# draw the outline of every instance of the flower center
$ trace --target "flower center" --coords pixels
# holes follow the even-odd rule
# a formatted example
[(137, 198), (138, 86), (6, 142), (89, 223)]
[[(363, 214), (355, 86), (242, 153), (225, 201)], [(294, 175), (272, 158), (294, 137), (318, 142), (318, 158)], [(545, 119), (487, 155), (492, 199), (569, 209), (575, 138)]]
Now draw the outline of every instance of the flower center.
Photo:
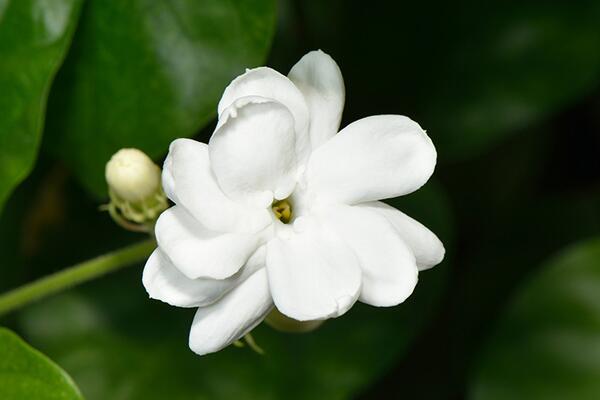
[(272, 205), (272, 210), (276, 218), (282, 222), (282, 223), (286, 224), (290, 222), (292, 218), (292, 205), (288, 199), (284, 199), (276, 201)]

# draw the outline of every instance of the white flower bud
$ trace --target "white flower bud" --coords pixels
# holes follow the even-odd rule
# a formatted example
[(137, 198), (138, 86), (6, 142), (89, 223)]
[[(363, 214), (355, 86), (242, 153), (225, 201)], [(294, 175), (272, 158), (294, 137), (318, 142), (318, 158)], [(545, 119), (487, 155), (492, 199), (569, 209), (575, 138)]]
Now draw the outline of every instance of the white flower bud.
[(156, 192), (160, 185), (161, 173), (160, 168), (144, 153), (138, 149), (130, 148), (122, 149), (115, 153), (106, 165), (105, 173), (106, 179), (110, 189), (119, 197), (125, 201), (134, 202), (140, 201), (150, 196)]
[(144, 153), (137, 149), (122, 149), (115, 153), (106, 165), (105, 174), (109, 189), (110, 202), (106, 207), (113, 219), (120, 225), (127, 229), (141, 231), (149, 231), (160, 214), (169, 206), (161, 184), (161, 169)]

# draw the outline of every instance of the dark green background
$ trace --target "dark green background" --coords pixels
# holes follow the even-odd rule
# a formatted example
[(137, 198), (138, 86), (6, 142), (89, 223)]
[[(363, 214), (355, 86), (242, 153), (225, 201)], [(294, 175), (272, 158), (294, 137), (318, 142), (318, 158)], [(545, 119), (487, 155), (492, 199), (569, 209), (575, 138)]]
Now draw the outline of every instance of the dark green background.
[[(67, 370), (88, 399), (382, 399), (559, 399), (565, 392), (575, 399), (600, 399), (600, 308), (600, 24), (599, 1), (544, 2), (466, 1), (266, 1), (83, 1), (81, 11), (65, 22), (65, 37), (40, 63), (19, 48), (29, 36), (27, 6), (37, 2), (0, 1), (0, 49), (13, 58), (0, 58), (0, 105), (15, 112), (0, 111), (0, 143), (16, 143), (27, 134), (35, 144), (43, 140), (38, 159), (27, 145), (17, 171), (5, 169), (0, 147), (0, 201), (33, 166), (33, 173), (11, 194), (0, 218), (0, 287), (1, 291), (141, 238), (121, 230), (96, 208), (103, 200), (103, 165), (113, 152), (124, 145), (144, 148), (160, 163), (172, 138), (190, 135), (207, 142), (212, 130), (215, 105), (226, 83), (246, 67), (266, 64), (284, 73), (306, 52), (319, 47), (334, 57), (344, 74), (347, 96), (342, 125), (369, 115), (389, 113), (409, 115), (424, 127), (436, 145), (440, 159), (433, 179), (420, 191), (391, 203), (436, 231), (446, 245), (447, 257), (439, 267), (422, 273), (415, 295), (402, 305), (387, 310), (361, 306), (312, 333), (297, 337), (260, 326), (254, 336), (267, 355), (261, 357), (246, 349), (231, 348), (201, 359), (187, 349), (187, 335), (193, 313), (149, 300), (141, 285), (141, 264), (7, 316), (1, 322)], [(42, 130), (16, 119), (19, 104), (8, 94), (16, 72), (29, 72), (25, 65), (42, 79), (28, 91), (18, 91), (35, 109), (28, 119), (47, 120)], [(62, 61), (62, 51), (67, 55), (54, 80), (52, 63)], [(77, 25), (69, 46), (68, 26)], [(53, 82), (45, 108), (45, 86)], [(63, 0), (77, 11), (81, 2)], [(20, 18), (8, 26), (9, 16)]]

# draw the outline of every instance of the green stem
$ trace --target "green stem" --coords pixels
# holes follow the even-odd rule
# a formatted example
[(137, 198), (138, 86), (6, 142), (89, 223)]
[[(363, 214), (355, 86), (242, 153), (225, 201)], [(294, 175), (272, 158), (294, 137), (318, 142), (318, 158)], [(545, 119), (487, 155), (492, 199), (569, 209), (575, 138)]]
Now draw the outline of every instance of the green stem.
[(76, 285), (93, 279), (113, 271), (135, 263), (144, 259), (152, 252), (156, 245), (154, 240), (150, 239), (103, 255), (80, 263), (12, 290), (0, 295), (0, 316), (45, 297)]

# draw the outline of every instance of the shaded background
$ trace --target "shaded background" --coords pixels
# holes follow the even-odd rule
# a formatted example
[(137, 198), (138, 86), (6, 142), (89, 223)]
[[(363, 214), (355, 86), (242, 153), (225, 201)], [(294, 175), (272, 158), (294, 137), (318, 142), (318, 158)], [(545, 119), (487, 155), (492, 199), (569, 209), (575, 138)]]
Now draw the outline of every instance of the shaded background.
[(439, 162), (433, 178), (421, 191), (389, 202), (431, 228), (445, 243), (448, 255), (440, 266), (422, 273), (415, 293), (405, 304), (386, 310), (359, 305), (315, 332), (301, 336), (279, 333), (261, 325), (253, 336), (266, 353), (262, 358), (247, 349), (229, 348), (215, 355), (199, 358), (187, 350), (187, 336), (194, 310), (175, 309), (148, 299), (141, 285), (141, 264), (27, 308), (1, 321), (68, 371), (88, 399), (347, 399), (407, 398), (412, 399), (593, 399), (600, 398), (600, 3), (596, 1), (548, 2), (483, 2), (279, 1), (232, 1), (174, 2), (168, 7), (159, 2), (83, 2), (72, 44), (50, 90), (41, 148), (33, 173), (16, 189), (6, 204), (0, 222), (0, 289), (5, 289), (141, 238), (119, 230), (106, 215), (97, 211), (105, 190), (101, 173), (108, 156), (122, 146), (139, 146), (161, 160), (172, 137), (192, 135), (205, 142), (211, 135), (216, 102), (227, 81), (248, 66), (266, 64), (284, 73), (306, 52), (320, 47), (337, 61), (345, 78), (347, 98), (342, 125), (372, 114), (394, 113), (410, 116), (427, 130), (438, 150)]

